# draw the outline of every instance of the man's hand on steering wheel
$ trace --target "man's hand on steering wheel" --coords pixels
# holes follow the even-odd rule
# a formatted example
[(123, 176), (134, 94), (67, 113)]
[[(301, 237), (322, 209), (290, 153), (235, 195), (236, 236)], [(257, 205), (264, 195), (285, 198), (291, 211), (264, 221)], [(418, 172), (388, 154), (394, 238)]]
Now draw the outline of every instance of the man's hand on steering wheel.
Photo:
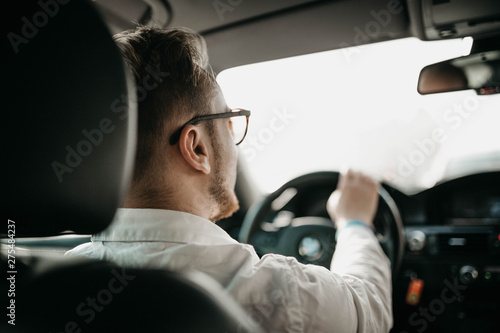
[(377, 208), (379, 196), (377, 191), (381, 185), (369, 177), (357, 172), (350, 170), (344, 175), (340, 175), (340, 177), (337, 188), (330, 196), (327, 203), (327, 210), (331, 218), (335, 223), (337, 230), (342, 229), (349, 221), (360, 221), (366, 224), (368, 227), (373, 228), (373, 221)]
[[(291, 180), (261, 200), (256, 202), (247, 213), (240, 232), (240, 242), (252, 244), (260, 255), (275, 253), (294, 257), (302, 263), (315, 264), (330, 268), (336, 245), (334, 234), (350, 222), (357, 221), (377, 230), (376, 235), (382, 247), (392, 263), (393, 274), (397, 274), (403, 256), (404, 242), (404, 233), (400, 214), (394, 201), (385, 188), (368, 177), (352, 171), (342, 176), (338, 172), (322, 171), (303, 175)], [(304, 242), (312, 240), (316, 246), (311, 253), (311, 248), (304, 249)], [(323, 215), (328, 212), (330, 219)], [(279, 207), (273, 207), (276, 203), (280, 203)], [(310, 209), (303, 208), (306, 204)], [(282, 211), (288, 212), (280, 215)]]

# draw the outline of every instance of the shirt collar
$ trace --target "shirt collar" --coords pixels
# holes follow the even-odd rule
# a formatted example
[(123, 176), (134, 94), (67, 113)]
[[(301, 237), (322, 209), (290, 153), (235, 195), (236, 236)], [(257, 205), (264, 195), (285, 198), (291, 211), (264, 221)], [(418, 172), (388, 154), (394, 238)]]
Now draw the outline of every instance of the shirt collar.
[(102, 232), (92, 236), (92, 241), (115, 241), (119, 242), (154, 241), (184, 243), (193, 243), (213, 245), (218, 244), (232, 244), (237, 242), (233, 239), (221, 228), (214, 223), (201, 217), (184, 212), (159, 209), (141, 209), (122, 208), (118, 209), (112, 222), (109, 227)]

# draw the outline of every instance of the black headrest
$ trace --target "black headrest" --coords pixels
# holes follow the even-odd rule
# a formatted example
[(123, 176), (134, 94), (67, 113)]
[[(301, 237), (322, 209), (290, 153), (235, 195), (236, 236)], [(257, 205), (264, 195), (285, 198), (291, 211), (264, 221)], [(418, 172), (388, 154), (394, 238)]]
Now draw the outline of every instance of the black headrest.
[[(89, 1), (54, 0), (50, 1), (24, 1), (14, 1), (8, 10), (8, 24), (3, 20), (0, 66), (3, 122), (3, 143), (7, 153), (3, 155), (3, 175), (6, 186), (2, 186), (2, 202), (4, 217), (16, 221), (16, 236), (33, 236), (56, 235), (67, 230), (85, 234), (101, 231), (109, 224), (121, 200), (131, 175), (135, 151), (137, 115), (133, 79), (126, 71), (119, 51), (102, 19)], [(1, 233), (6, 233), (6, 228), (2, 227)]]

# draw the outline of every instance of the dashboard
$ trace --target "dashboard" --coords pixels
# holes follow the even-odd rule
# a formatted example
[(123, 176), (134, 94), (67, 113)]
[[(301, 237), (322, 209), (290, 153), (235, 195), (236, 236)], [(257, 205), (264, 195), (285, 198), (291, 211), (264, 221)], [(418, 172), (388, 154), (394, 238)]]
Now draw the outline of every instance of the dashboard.
[(445, 207), (446, 221), (449, 225), (500, 225), (500, 196), (497, 189), (491, 190), (477, 190), (473, 192), (461, 191), (451, 194)]
[[(496, 332), (496, 321), (500, 314), (500, 171), (473, 175), (443, 182), (430, 189), (414, 195), (407, 195), (386, 184), (382, 186), (397, 208), (395, 213), (382, 195), (374, 222), (380, 243), (393, 265), (393, 309), (395, 321), (392, 332)], [(250, 235), (240, 241), (252, 243), (259, 255), (271, 252), (292, 256), (303, 263), (321, 265), (329, 268), (335, 248), (334, 234), (335, 230), (326, 210), (326, 201), (336, 185), (321, 173), (299, 176), (285, 191), (278, 190), (256, 206), (260, 208), (270, 206), (261, 217), (260, 231), (256, 232), (247, 231), (239, 234)], [(399, 242), (390, 242), (397, 234), (389, 221), (396, 215), (400, 215), (404, 228), (404, 250), (400, 266), (394, 259)], [(245, 219), (253, 220), (257, 215), (249, 211)], [(246, 224), (244, 220), (242, 231)]]
[[(400, 210), (405, 228), (406, 247), (401, 269), (398, 277), (394, 284), (393, 298), (395, 318), (408, 318), (407, 322), (396, 322), (393, 332), (422, 332), (491, 332), (495, 331), (494, 324), (500, 314), (500, 173), (494, 172), (464, 177), (446, 182), (413, 196), (407, 196), (393, 189), (389, 190)], [(407, 301), (416, 280), (421, 286), (416, 303)]]

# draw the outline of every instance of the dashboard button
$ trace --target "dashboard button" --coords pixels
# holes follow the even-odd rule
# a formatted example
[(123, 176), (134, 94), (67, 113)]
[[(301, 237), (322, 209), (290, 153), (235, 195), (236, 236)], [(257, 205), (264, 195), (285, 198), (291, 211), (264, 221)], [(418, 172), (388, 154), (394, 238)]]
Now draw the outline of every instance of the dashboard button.
[(468, 265), (461, 267), (459, 274), (460, 281), (465, 284), (470, 284), (476, 280), (478, 278), (479, 274), (476, 268), (472, 266)]
[(422, 250), (425, 246), (426, 242), (426, 237), (425, 233), (419, 230), (415, 230), (410, 232), (409, 232), (407, 236), (406, 237), (406, 241), (408, 245), (409, 250), (413, 252), (417, 252)]

